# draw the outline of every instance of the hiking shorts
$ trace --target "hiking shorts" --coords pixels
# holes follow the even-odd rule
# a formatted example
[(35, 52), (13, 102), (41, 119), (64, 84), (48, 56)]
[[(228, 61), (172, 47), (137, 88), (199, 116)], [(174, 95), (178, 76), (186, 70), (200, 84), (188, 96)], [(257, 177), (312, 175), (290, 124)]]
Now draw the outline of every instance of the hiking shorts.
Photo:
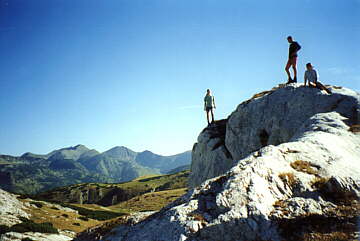
[(208, 112), (212, 110), (214, 108), (212, 107), (206, 107), (206, 112)]
[(291, 57), (289, 58), (287, 63), (286, 66), (287, 70), (290, 66), (296, 66), (297, 62), (297, 56), (293, 56), (295, 57)]

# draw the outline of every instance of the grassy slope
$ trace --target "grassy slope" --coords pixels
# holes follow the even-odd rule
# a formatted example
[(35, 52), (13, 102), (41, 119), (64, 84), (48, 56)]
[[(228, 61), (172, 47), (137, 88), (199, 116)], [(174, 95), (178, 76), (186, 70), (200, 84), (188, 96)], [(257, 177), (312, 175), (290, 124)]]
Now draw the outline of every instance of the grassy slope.
[(163, 191), (146, 193), (132, 198), (128, 200), (112, 206), (105, 207), (95, 204), (72, 204), (76, 206), (98, 211), (109, 211), (119, 213), (128, 213), (148, 211), (155, 211), (159, 210), (170, 203), (174, 201), (178, 198), (186, 193), (187, 188), (180, 188), (178, 189), (169, 190)]
[[(61, 188), (57, 188), (55, 192), (68, 192), (70, 187), (70, 189), (83, 187), (85, 185), (90, 185), (95, 187), (110, 188), (119, 187), (135, 195), (127, 200), (111, 206), (106, 207), (95, 204), (77, 204), (71, 203), (70, 205), (91, 210), (112, 212), (120, 214), (147, 211), (154, 211), (159, 210), (187, 192), (186, 188), (189, 171), (182, 172), (170, 175), (155, 175), (138, 178), (130, 182), (115, 184), (97, 184), (97, 183), (73, 185)], [(102, 225), (103, 226), (112, 226), (121, 221), (126, 216), (122, 216), (104, 221), (95, 220), (90, 217), (87, 221), (81, 220), (82, 215), (72, 212), (57, 209), (53, 204), (41, 201), (43, 207), (38, 207), (28, 204), (29, 208), (27, 212), (31, 214), (31, 220), (37, 223), (47, 222), (51, 222), (55, 228), (62, 230), (70, 230), (79, 233), (91, 227)], [(25, 203), (35, 203), (30, 199), (18, 199)], [(163, 189), (160, 191), (154, 191), (157, 189)], [(73, 223), (81, 224), (79, 226)]]
[(94, 195), (100, 195), (100, 190), (101, 192), (102, 198), (98, 197), (95, 199), (98, 201), (84, 201), (83, 203), (91, 204), (95, 203), (99, 204), (103, 204), (105, 199), (110, 200), (114, 194), (118, 196), (118, 202), (126, 201), (134, 197), (150, 192), (169, 190), (183, 188), (187, 186), (189, 171), (184, 171), (175, 174), (167, 175), (158, 175), (141, 177), (129, 182), (114, 184), (92, 183), (74, 185), (58, 188), (42, 193), (37, 196), (38, 199), (43, 199), (49, 201), (57, 201), (69, 203), (80, 203), (76, 200), (80, 193), (90, 192)]
[[(74, 212), (70, 212), (62, 210), (58, 210), (53, 207), (55, 206), (50, 203), (42, 202), (43, 206), (41, 207), (37, 207), (34, 205), (30, 205), (26, 211), (28, 213), (32, 216), (29, 218), (36, 223), (51, 222), (55, 228), (62, 230), (69, 230), (73, 231), (77, 233), (82, 231), (90, 227), (103, 223), (103, 221), (93, 220), (95, 219), (90, 219), (86, 221), (79, 219), (80, 215)], [(24, 204), (33, 202), (29, 199), (20, 199)], [(81, 226), (74, 225), (74, 223), (79, 223)]]
[(7, 165), (14, 164), (14, 163), (6, 161), (0, 160), (0, 165)]
[(168, 204), (174, 201), (178, 198), (186, 193), (187, 189), (185, 188), (176, 189), (156, 192), (148, 193), (135, 197), (127, 201), (119, 203), (119, 204), (108, 207), (110, 211), (117, 211), (121, 210), (126, 211), (130, 213), (132, 212), (151, 211), (155, 211), (159, 210)]

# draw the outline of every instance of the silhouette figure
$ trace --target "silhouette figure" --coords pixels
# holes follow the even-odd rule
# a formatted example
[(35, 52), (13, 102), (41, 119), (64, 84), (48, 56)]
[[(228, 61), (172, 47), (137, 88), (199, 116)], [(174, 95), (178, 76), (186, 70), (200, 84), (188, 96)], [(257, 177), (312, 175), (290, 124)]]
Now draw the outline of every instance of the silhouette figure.
[[(301, 47), (297, 42), (293, 40), (292, 36), (288, 36), (287, 39), (290, 44), (289, 47), (289, 53), (288, 60), (286, 65), (285, 70), (288, 76), (288, 80), (287, 84), (292, 83), (296, 83), (297, 81), (297, 71), (296, 67), (297, 61), (297, 53), (301, 48)], [(289, 72), (290, 67), (292, 67), (294, 73), (294, 77), (292, 80), (291, 76), (290, 71)]]
[[(214, 96), (212, 96), (211, 91), (210, 89), (207, 89), (207, 92), (205, 97), (204, 98), (204, 111), (206, 111), (207, 120), (208, 124), (209, 127), (210, 125), (210, 124), (214, 122), (214, 116), (213, 109), (217, 108), (216, 107), (215, 103)], [(212, 119), (210, 123), (209, 112), (211, 113), (211, 114)]]

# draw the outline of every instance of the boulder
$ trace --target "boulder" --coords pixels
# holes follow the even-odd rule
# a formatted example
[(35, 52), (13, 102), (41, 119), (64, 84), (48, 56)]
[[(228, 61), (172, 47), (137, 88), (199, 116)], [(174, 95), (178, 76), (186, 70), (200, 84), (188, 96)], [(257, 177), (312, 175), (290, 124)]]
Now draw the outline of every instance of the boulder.
[(283, 87), (276, 87), (269, 91), (265, 91), (255, 95), (249, 100), (242, 102), (236, 109), (228, 118), (228, 119), (203, 130), (198, 137), (198, 142), (194, 144), (192, 156), (191, 173), (189, 184), (192, 188), (211, 178), (223, 174), (236, 164), (241, 159), (267, 145), (277, 145), (288, 142), (298, 132), (303, 123), (316, 114), (321, 113), (336, 112), (347, 119), (346, 122), (349, 126), (354, 123), (360, 121), (359, 95), (352, 90), (340, 87), (331, 87), (333, 94), (329, 95), (324, 91), (317, 89), (305, 87), (299, 84), (293, 84)]
[(200, 134), (198, 138), (198, 142), (194, 144), (192, 154), (191, 173), (189, 179), (189, 185), (193, 187), (199, 184), (210, 177), (214, 177), (222, 174), (234, 166), (234, 162), (232, 157), (230, 153), (227, 149), (225, 145), (225, 135), (226, 131), (227, 119), (224, 120), (216, 121), (211, 125), (203, 130)]
[(13, 232), (9, 232), (1, 236), (0, 239), (2, 241), (19, 241), (23, 240), (27, 238), (31, 240), (42, 241), (69, 241), (73, 239), (65, 235), (57, 234), (36, 233), (32, 232), (22, 233)]
[(14, 194), (11, 194), (1, 189), (0, 190), (0, 225), (12, 226), (13, 225), (19, 223), (21, 223), (20, 218), (19, 220), (20, 217), (29, 218), (29, 215), (27, 214), (25, 210), (27, 209), (23, 204), (23, 203), (18, 200)]
[[(256, 95), (251, 100), (241, 103), (227, 120), (204, 130), (200, 135), (193, 149), (193, 156), (191, 185), (195, 187), (186, 194), (157, 213), (136, 224), (118, 227), (116, 232), (110, 232), (102, 240), (228, 240), (248, 241), (255, 240), (326, 240), (355, 240), (359, 238), (358, 221), (360, 214), (360, 134), (350, 127), (359, 123), (360, 95), (348, 89), (331, 87), (333, 94), (329, 95), (317, 89), (311, 89), (294, 84)], [(218, 131), (226, 125), (225, 134)]]

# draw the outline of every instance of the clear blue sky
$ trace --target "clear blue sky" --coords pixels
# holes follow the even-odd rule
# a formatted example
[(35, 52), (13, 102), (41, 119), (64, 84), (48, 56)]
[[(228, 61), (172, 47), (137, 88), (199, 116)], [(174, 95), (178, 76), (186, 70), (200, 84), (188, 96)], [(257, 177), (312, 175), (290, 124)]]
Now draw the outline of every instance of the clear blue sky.
[(319, 73), (322, 82), (360, 90), (360, 0), (272, 1), (232, 0), (105, 0), (0, 0), (0, 153), (18, 155), (28, 151), (36, 153), (46, 153), (52, 150), (81, 143), (98, 150), (103, 151), (117, 145), (124, 145), (136, 151), (150, 150), (160, 154), (174, 154), (190, 149), (206, 122), (202, 106), (206, 88), (212, 89), (217, 103), (216, 119), (225, 118), (235, 109), (237, 105), (257, 92), (269, 89), (287, 79), (284, 70), (288, 49), (287, 36), (292, 35), (302, 46), (299, 56), (299, 76), (303, 75), (305, 63), (312, 62)]

